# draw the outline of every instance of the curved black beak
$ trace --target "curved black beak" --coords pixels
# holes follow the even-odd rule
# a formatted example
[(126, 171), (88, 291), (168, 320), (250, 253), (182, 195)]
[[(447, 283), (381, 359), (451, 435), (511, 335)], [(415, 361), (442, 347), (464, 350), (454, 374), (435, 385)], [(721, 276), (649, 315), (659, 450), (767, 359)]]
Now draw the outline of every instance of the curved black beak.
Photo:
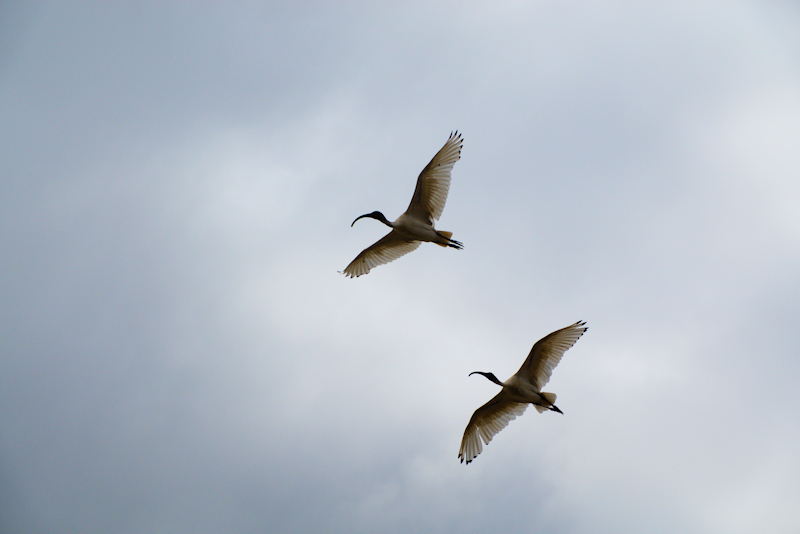
[(351, 228), (356, 221), (362, 218), (366, 217), (375, 219), (390, 227), (394, 227), (392, 225), (381, 212), (375, 210), (374, 212), (367, 214), (362, 215), (355, 219), (351, 225)]
[(366, 217), (370, 217), (373, 215), (371, 214), (365, 214), (356, 218), (351, 224), (351, 228), (352, 228), (356, 221), (362, 218)]

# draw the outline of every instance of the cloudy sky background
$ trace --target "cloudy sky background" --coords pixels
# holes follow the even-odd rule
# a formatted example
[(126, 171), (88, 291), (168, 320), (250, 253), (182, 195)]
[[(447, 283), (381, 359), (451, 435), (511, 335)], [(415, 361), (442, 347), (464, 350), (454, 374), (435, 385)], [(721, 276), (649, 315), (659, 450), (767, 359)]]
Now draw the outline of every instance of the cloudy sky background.
[[(291, 3), (1, 3), (0, 28), (0, 531), (7, 533), (387, 532), (794, 533), (800, 531), (800, 350), (800, 7), (794, 2), (581, 3), (545, 2)], [(456, 128), (466, 139), (439, 227), (466, 244), (462, 252), (430, 245), (353, 281), (336, 273), (387, 230), (376, 221), (352, 219), (377, 208), (394, 220), (408, 205), (417, 175)], [(469, 467), (456, 460), (461, 436), (472, 412), (498, 390), (471, 370), (493, 371), (503, 380), (515, 372), (536, 340), (581, 318), (591, 328), (563, 359), (546, 390), (556, 392), (564, 415), (531, 411), (507, 426)]]

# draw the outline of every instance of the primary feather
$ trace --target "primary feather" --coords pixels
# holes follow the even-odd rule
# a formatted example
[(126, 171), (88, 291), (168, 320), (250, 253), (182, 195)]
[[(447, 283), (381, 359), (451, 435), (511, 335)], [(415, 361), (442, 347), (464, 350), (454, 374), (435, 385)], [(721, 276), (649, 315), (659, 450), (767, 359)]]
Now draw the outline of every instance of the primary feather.
[(420, 241), (408, 241), (399, 236), (393, 229), (391, 232), (375, 243), (363, 251), (349, 264), (343, 273), (351, 277), (357, 277), (368, 273), (374, 267), (388, 263), (397, 259), (417, 249), (421, 243)]
[(588, 329), (582, 326), (586, 323), (579, 322), (551, 333), (535, 343), (525, 361), (522, 365), (517, 374), (526, 373), (529, 380), (536, 385), (539, 390), (547, 384), (552, 374), (553, 369), (557, 366), (564, 354), (583, 334)]
[(448, 196), (451, 178), (451, 172), (455, 164), (460, 158), (460, 152), (463, 144), (461, 135), (455, 132), (419, 175), (413, 197), (405, 214), (427, 219), (431, 224), (440, 218)]

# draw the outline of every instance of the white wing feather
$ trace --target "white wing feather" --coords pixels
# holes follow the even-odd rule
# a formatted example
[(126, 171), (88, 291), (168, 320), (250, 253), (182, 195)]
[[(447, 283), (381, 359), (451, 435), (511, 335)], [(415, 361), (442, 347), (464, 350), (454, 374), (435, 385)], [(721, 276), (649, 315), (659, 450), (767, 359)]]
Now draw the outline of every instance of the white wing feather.
[(588, 328), (584, 326), (585, 322), (580, 321), (574, 324), (551, 333), (535, 343), (525, 361), (517, 374), (521, 376), (527, 376), (532, 384), (537, 385), (539, 390), (546, 385), (552, 374), (553, 370), (558, 364), (566, 351), (573, 346)]
[(509, 394), (503, 390), (493, 398), (475, 411), (465, 430), (458, 457), (468, 464), (483, 451), (483, 442), (487, 445), (495, 435), (508, 425), (510, 421), (523, 414), (527, 407), (527, 403), (519, 403), (508, 400)]
[(434, 220), (438, 220), (442, 213), (448, 196), (452, 170), (454, 165), (460, 158), (460, 153), (463, 143), (461, 134), (454, 132), (443, 147), (419, 175), (418, 180), (412, 200), (405, 214), (427, 220), (432, 224)]
[(421, 243), (420, 241), (408, 241), (393, 230), (391, 232), (375, 243), (361, 252), (344, 270), (343, 274), (350, 277), (357, 277), (369, 273), (372, 268), (391, 262), (417, 249)]

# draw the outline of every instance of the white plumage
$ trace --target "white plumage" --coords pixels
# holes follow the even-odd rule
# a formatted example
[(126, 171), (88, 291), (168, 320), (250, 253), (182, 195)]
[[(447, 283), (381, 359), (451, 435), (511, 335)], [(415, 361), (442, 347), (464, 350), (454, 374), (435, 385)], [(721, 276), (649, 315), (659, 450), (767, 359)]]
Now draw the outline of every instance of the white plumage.
[(463, 243), (451, 239), (452, 232), (437, 231), (434, 226), (434, 221), (439, 219), (445, 206), (449, 190), (452, 169), (456, 161), (460, 160), (460, 152), (463, 145), (462, 136), (455, 132), (419, 175), (414, 194), (406, 212), (393, 222), (389, 222), (381, 212), (376, 211), (356, 218), (351, 226), (358, 220), (366, 217), (378, 220), (390, 227), (392, 231), (374, 244), (361, 252), (343, 271), (346, 276), (357, 277), (368, 273), (374, 267), (388, 263), (416, 249), (422, 241), (432, 242), (444, 247), (463, 248)]
[(553, 370), (560, 361), (563, 355), (583, 334), (587, 329), (584, 322), (579, 322), (551, 333), (535, 343), (525, 361), (517, 373), (504, 382), (500, 382), (493, 373), (475, 372), (469, 374), (480, 374), (503, 388), (496, 396), (475, 411), (465, 430), (458, 457), (468, 464), (482, 452), (483, 444), (487, 445), (497, 433), (507, 426), (510, 421), (523, 414), (529, 404), (533, 404), (539, 413), (548, 410), (564, 413), (555, 406), (556, 394), (540, 391), (549, 380)]

